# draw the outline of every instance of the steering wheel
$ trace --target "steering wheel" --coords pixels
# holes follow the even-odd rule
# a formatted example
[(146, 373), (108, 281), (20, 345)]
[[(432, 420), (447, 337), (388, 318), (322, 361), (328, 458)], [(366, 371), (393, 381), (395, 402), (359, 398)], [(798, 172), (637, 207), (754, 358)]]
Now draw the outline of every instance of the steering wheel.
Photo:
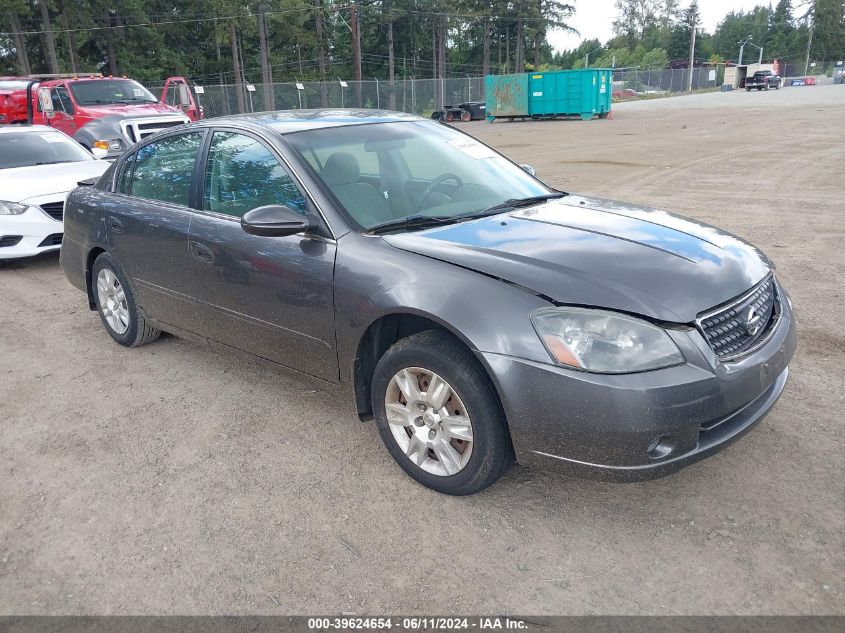
[(452, 180), (457, 184), (457, 188), (461, 188), (464, 183), (460, 177), (452, 173), (445, 173), (436, 177), (425, 190), (417, 204), (417, 209), (418, 211), (422, 209), (425, 201), (435, 190), (438, 187), (445, 182)]

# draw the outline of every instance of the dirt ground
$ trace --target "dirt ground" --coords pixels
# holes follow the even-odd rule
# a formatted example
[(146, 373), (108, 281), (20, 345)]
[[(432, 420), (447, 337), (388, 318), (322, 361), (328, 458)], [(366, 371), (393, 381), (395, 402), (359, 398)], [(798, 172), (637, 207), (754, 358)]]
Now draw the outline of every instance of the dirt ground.
[(401, 473), (381, 445), (373, 425), (358, 423), (349, 403), (300, 378), (172, 337), (133, 351), (116, 346), (61, 273), (55, 255), (0, 269), (0, 614), (262, 614), (347, 613), (696, 614), (845, 614), (845, 464), (842, 428), (845, 385), (844, 291), (845, 85), (758, 93), (710, 94), (620, 105), (611, 120), (467, 124), (463, 127), (520, 162), (532, 163), (540, 176), (559, 188), (668, 208), (719, 225), (757, 244), (773, 258), (797, 308), (801, 341), (785, 395), (766, 421), (745, 438), (714, 457), (663, 480), (627, 486), (584, 481), (518, 468), (493, 487), (471, 498), (449, 498), (426, 490)]

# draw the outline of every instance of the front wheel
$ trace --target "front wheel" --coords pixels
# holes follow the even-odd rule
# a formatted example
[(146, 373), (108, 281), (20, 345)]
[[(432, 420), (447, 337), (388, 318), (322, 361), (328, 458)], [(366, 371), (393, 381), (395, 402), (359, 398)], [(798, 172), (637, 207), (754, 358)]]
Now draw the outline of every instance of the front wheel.
[(489, 380), (475, 358), (459, 341), (442, 332), (431, 330), (413, 335), (394, 344), (380, 359), (374, 373), (372, 389), (372, 405), (381, 438), (391, 455), (405, 472), (420, 483), (438, 492), (453, 495), (466, 495), (480, 491), (495, 482), (513, 464), (513, 451), (507, 426), (498, 398)]
[(96, 258), (92, 271), (92, 281), (96, 306), (103, 325), (111, 337), (117, 342), (127, 347), (134, 347), (152, 342), (158, 338), (161, 332), (148, 323), (146, 318), (136, 302), (134, 294), (122, 269), (112, 256), (104, 253)]

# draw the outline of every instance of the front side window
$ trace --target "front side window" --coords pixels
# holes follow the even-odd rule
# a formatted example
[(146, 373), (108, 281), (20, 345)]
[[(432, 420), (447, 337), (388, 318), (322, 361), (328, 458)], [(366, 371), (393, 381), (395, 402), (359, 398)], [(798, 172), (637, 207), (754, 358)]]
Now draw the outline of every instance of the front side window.
[(203, 132), (192, 132), (164, 138), (144, 146), (137, 151), (131, 178), (131, 195), (137, 197), (185, 206), (189, 206), (192, 175), (197, 156), (204, 134)]
[(71, 116), (74, 112), (74, 110), (72, 102), (66, 88), (59, 86), (51, 89), (51, 96), (54, 111), (59, 112), (63, 112)]
[(246, 135), (230, 132), (213, 132), (206, 168), (203, 209), (239, 218), (254, 208), (269, 205), (282, 205), (304, 214), (306, 210), (305, 198), (289, 174), (269, 149), (261, 143)]

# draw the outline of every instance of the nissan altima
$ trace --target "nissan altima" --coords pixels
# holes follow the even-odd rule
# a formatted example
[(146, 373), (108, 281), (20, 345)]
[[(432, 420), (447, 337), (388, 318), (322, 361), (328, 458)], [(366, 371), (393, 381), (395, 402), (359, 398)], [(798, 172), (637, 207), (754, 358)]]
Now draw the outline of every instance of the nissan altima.
[(77, 188), (68, 199), (61, 264), (69, 281), (84, 292), (112, 339), (130, 347), (152, 342), (164, 331), (245, 352), (346, 389), (362, 420), (374, 419), (387, 450), (406, 473), (428, 487), (447, 494), (471, 494), (493, 483), (515, 462), (621, 482), (667, 475), (726, 446), (760, 422), (783, 392), (797, 340), (792, 305), (769, 260), (753, 246), (721, 230), (662, 211), (558, 191), (482, 143), (446, 125), (408, 115), (380, 111), (322, 110), (269, 113), (216, 119), (168, 131), (145, 140), (113, 164), (95, 186)]

